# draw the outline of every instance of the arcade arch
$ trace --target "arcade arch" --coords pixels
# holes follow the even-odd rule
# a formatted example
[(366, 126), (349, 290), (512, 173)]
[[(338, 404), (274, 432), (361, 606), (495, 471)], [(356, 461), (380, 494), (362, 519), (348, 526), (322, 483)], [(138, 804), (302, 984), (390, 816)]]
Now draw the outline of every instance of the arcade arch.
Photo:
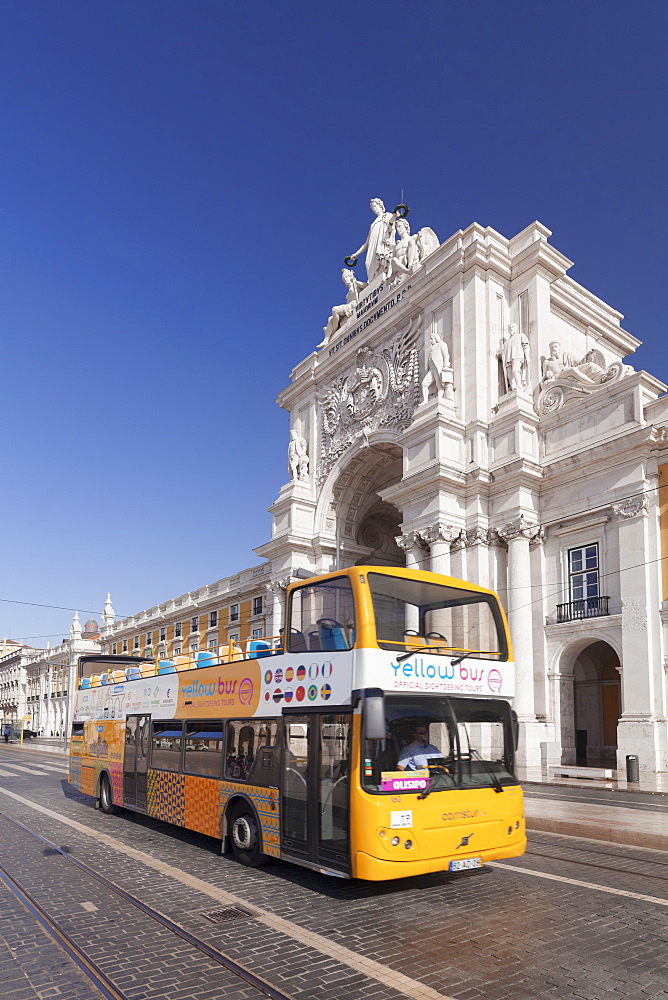
[(594, 639), (562, 652), (560, 675), (561, 680), (560, 693), (561, 739), (564, 763), (575, 763), (581, 766), (617, 768), (616, 756), (618, 743), (617, 728), (621, 712), (621, 669), (618, 653), (606, 640)]

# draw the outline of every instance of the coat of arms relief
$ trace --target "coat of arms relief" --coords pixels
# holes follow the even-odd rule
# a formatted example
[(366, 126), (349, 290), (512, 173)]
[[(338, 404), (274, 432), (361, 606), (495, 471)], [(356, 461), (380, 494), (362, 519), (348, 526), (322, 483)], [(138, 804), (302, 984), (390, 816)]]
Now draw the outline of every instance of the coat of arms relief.
[(409, 425), (420, 400), (420, 375), (418, 337), (421, 321), (419, 317), (412, 320), (404, 333), (393, 340), (387, 347), (375, 350), (367, 346), (358, 349), (354, 368), (331, 383), (319, 398), (322, 415), (322, 431), (317, 476), (318, 484), (322, 483), (338, 458), (361, 437), (367, 443), (370, 432), (386, 427), (401, 429)]

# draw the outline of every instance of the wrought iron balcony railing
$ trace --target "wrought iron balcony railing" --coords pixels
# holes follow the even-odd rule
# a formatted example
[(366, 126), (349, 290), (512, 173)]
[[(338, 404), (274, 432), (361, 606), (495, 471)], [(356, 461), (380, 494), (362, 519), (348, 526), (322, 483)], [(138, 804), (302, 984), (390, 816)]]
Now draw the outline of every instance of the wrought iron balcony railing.
[(562, 623), (579, 620), (602, 616), (609, 615), (609, 596), (600, 596), (598, 597), (591, 597), (557, 605), (557, 623)]

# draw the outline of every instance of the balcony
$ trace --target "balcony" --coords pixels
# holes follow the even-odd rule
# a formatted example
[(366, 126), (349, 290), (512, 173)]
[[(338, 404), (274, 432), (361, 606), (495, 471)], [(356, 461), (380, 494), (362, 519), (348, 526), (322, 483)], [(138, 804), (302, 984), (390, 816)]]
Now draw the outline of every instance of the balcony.
[(609, 615), (609, 596), (600, 596), (582, 599), (562, 604), (556, 605), (557, 616), (556, 620), (557, 624)]

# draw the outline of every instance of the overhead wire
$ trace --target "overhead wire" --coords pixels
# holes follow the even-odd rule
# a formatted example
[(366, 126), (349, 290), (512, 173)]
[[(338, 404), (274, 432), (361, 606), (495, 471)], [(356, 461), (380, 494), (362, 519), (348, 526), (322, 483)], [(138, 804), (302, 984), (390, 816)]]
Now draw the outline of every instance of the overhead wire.
[[(605, 503), (566, 513), (549, 521), (543, 521), (540, 526), (547, 527), (590, 513), (594, 513), (620, 503), (664, 489), (668, 489), (668, 483), (660, 485), (652, 486), (621, 497), (610, 499)], [(101, 614), (100, 610), (93, 610), (64, 606), (60, 606), (14, 599), (0, 598), (0, 603), (7, 603), (56, 610), (64, 610), (84, 614)], [(657, 559), (637, 564), (632, 567), (625, 567), (624, 569), (638, 568), (668, 557), (661, 556)], [(544, 586), (541, 584), (529, 584), (516, 588), (502, 588), (506, 592), (513, 589), (526, 589), (526, 586)], [(47, 638), (52, 637), (61, 633), (54, 633), (49, 635), (39, 636), (30, 636), (26, 638)], [(122, 620), (133, 615), (125, 615), (117, 614), (116, 618)], [(608, 576), (625, 571), (621, 569), (604, 574)], [(604, 496), (603, 490), (591, 496)], [(578, 478), (578, 482), (588, 477), (582, 476)]]
[(60, 610), (65, 610), (77, 612), (81, 612), (83, 614), (100, 614), (99, 610), (97, 611), (86, 610), (86, 609), (70, 607), (56, 606), (20, 600), (0, 598), (0, 602), (5, 603), (10, 603), (29, 606)]

